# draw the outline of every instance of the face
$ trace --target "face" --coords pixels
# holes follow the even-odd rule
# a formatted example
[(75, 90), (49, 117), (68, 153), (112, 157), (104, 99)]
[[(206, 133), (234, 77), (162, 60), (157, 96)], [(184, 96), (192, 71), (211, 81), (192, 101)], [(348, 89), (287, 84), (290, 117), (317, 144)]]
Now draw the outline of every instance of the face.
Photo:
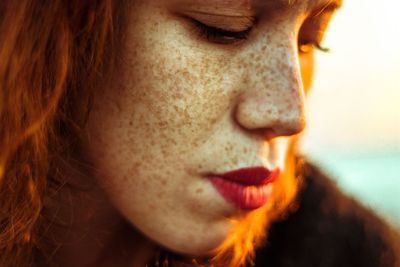
[[(177, 1), (135, 0), (129, 12), (123, 48), (120, 54), (120, 65), (112, 80), (97, 96), (87, 127), (88, 139), (85, 145), (88, 155), (96, 170), (96, 176), (114, 206), (128, 221), (152, 240), (175, 251), (196, 255), (206, 254), (232, 235), (236, 225), (263, 210), (263, 216), (268, 216), (268, 203), (259, 208), (242, 209), (218, 191), (209, 174), (223, 173), (241, 168), (262, 167), (270, 170), (285, 169), (285, 158), (290, 140), (304, 128), (304, 95), (311, 79), (313, 46), (318, 44), (333, 5), (323, 1), (299, 1), (287, 7), (286, 1), (205, 0), (181, 0)], [(267, 203), (272, 202), (281, 183), (270, 183)]]

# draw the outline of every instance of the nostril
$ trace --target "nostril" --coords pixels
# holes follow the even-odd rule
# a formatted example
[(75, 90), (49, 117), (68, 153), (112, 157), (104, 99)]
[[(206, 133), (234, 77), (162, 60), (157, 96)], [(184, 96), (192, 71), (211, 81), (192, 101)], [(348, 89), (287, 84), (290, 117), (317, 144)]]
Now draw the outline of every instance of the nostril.
[(274, 129), (270, 128), (259, 128), (257, 129), (250, 129), (252, 130), (247, 129), (248, 132), (253, 135), (258, 136), (264, 140), (269, 140), (274, 138), (278, 136), (279, 136), (275, 131)]

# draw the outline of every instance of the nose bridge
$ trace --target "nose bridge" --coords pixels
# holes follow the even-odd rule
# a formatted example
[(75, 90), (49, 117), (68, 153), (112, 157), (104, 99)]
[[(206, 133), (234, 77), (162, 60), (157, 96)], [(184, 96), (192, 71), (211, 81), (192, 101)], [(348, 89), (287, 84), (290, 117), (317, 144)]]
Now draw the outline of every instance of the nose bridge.
[(283, 34), (269, 37), (269, 42), (262, 45), (257, 50), (258, 55), (255, 60), (249, 63), (248, 76), (252, 77), (246, 87), (236, 110), (236, 119), (241, 126), (250, 130), (267, 130), (270, 134), (284, 136), (291, 135), (299, 133), (305, 127), (304, 108), (304, 93), (298, 56), (296, 40), (291, 36), (281, 36)]

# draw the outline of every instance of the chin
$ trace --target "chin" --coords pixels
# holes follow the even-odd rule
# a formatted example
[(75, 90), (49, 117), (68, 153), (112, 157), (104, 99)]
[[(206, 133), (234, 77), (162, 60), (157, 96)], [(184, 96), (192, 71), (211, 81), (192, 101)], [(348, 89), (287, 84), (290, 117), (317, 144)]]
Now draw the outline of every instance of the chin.
[(240, 264), (252, 257), (255, 248), (265, 237), (265, 229), (267, 221), (267, 213), (268, 205), (249, 213), (241, 214), (240, 218), (230, 219), (225, 218), (217, 223), (206, 226), (193, 225), (184, 229), (175, 229), (174, 235), (167, 235), (160, 239), (154, 241), (159, 244), (167, 250), (177, 254), (184, 255), (188, 258), (194, 258), (201, 261), (207, 259), (217, 266), (240, 266)]
[(232, 227), (230, 221), (226, 219), (223, 221), (207, 227), (200, 227), (196, 231), (196, 226), (185, 229), (176, 229), (172, 232), (174, 236), (166, 236), (164, 239), (154, 240), (168, 250), (180, 254), (195, 257), (207, 257), (212, 256), (217, 249), (223, 244), (228, 237)]

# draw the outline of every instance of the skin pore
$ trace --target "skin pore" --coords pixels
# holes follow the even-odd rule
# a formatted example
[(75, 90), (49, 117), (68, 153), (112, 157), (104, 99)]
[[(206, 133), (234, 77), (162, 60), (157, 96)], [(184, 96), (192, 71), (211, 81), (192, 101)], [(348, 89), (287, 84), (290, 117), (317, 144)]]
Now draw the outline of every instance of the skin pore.
[[(72, 175), (76, 181), (96, 184), (89, 190), (74, 194), (69, 200), (73, 207), (69, 212), (74, 214), (70, 231), (55, 255), (55, 261), (64, 262), (64, 266), (114, 266), (117, 258), (121, 261), (118, 266), (144, 266), (153, 252), (156, 243), (176, 252), (196, 256), (207, 255), (227, 239), (244, 220), (254, 220), (262, 215), (267, 218), (273, 202), (258, 210), (250, 212), (240, 211), (218, 194), (207, 177), (207, 173), (219, 173), (245, 167), (261, 166), (284, 169), (286, 154), (291, 141), (304, 127), (304, 94), (310, 84), (313, 56), (312, 47), (318, 45), (333, 9), (339, 3), (322, 0), (297, 1), (265, 0), (261, 1), (229, 0), (225, 1), (209, 0), (204, 1), (190, 0), (165, 1), (161, 0), (134, 0), (130, 6), (120, 63), (111, 80), (98, 92), (87, 126), (82, 156), (92, 166)], [(278, 188), (283, 183), (276, 183), (273, 190), (279, 192)]]

